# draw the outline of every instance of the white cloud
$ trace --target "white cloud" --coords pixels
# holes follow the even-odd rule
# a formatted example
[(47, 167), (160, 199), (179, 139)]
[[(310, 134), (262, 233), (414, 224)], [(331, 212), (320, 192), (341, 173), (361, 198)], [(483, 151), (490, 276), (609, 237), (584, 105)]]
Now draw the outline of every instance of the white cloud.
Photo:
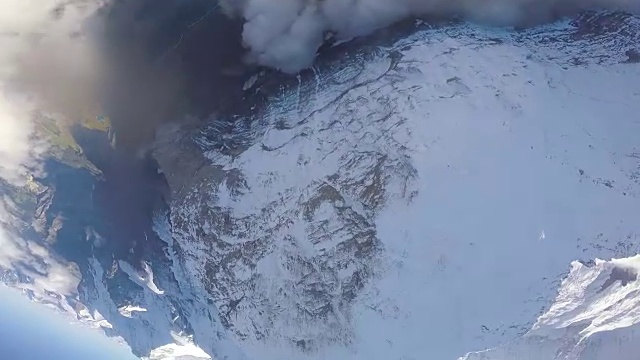
[[(32, 290), (38, 298), (49, 298), (47, 291), (66, 296), (75, 296), (80, 278), (79, 270), (76, 265), (57, 258), (45, 247), (35, 242), (26, 240), (19, 235), (20, 220), (15, 217), (16, 209), (15, 204), (6, 195), (0, 199), (0, 267), (8, 269), (16, 270), (32, 279), (32, 283), (16, 284), (19, 288)], [(55, 302), (59, 299), (48, 299)]]
[(503, 25), (515, 25), (548, 20), (560, 14), (567, 14), (592, 8), (619, 9), (634, 12), (640, 11), (640, 0), (220, 0), (227, 13), (245, 18), (243, 40), (250, 51), (250, 60), (263, 65), (275, 67), (287, 72), (295, 72), (310, 66), (321, 43), (325, 32), (335, 33), (340, 39), (363, 35), (373, 30), (410, 16), (429, 15), (457, 15), (471, 20)]
[[(93, 11), (101, 4), (96, 1), (26, 0), (3, 0), (0, 6), (0, 87), (0, 180), (11, 187), (25, 187), (30, 175), (41, 175), (39, 168), (46, 145), (38, 136), (34, 116), (38, 112), (50, 114), (72, 115), (77, 103), (92, 96), (90, 84), (97, 78), (92, 75), (98, 67), (92, 42), (85, 37), (77, 35)], [(26, 224), (19, 217), (20, 211), (6, 192), (7, 188), (0, 188), (0, 267), (19, 271), (31, 280), (16, 287), (31, 290), (35, 296), (57, 303), (59, 299), (49, 296), (48, 292), (75, 297), (80, 276), (77, 266), (58, 258), (45, 246), (43, 241), (28, 241), (20, 235)]]
[(6, 92), (2, 92), (0, 88), (0, 177), (11, 184), (16, 185), (22, 185), (26, 179), (28, 169), (36, 166), (41, 146), (35, 142), (33, 125), (31, 118), (33, 107), (29, 102), (17, 96), (12, 96)]

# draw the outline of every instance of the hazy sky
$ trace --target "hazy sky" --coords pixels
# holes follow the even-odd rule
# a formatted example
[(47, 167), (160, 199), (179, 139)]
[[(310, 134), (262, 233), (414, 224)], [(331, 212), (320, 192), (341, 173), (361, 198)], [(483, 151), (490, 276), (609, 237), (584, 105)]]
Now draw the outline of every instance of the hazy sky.
[(132, 360), (138, 358), (131, 354), (129, 349), (108, 338), (98, 331), (71, 324), (67, 319), (42, 305), (32, 303), (13, 290), (0, 286), (0, 358), (15, 360), (40, 360), (44, 359), (67, 360), (82, 360), (86, 359), (97, 360)]

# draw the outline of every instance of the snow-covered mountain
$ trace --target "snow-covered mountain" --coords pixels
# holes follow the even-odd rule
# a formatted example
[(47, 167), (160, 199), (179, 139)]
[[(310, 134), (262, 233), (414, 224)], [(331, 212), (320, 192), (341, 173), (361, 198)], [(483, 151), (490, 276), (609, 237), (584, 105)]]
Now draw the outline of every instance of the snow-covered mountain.
[(578, 262), (573, 262), (569, 275), (563, 282), (555, 301), (548, 311), (539, 318), (531, 330), (521, 338), (497, 348), (485, 351), (468, 354), (462, 360), (485, 359), (505, 359), (514, 360), (537, 359), (636, 359), (640, 350), (638, 326), (639, 313), (638, 294), (639, 288), (638, 275), (640, 256), (606, 261), (598, 260), (588, 265)]
[[(163, 169), (176, 169), (180, 179), (167, 175), (175, 191), (171, 217), (174, 237), (183, 247), (185, 268), (209, 292), (226, 326), (250, 358), (418, 358), (453, 359), (468, 350), (498, 346), (526, 332), (551, 303), (572, 261), (633, 255), (639, 251), (638, 152), (639, 67), (628, 62), (638, 38), (638, 19), (609, 13), (516, 33), (465, 24), (436, 29), (418, 25), (415, 33), (396, 42), (310, 72), (269, 102), (265, 110), (251, 118), (236, 119), (231, 130), (225, 118), (216, 120), (194, 138), (201, 152), (184, 150), (179, 164), (169, 163), (191, 137), (177, 141), (169, 132), (157, 155)], [(247, 91), (261, 91), (257, 84)]]
[[(86, 205), (81, 222), (71, 216), (78, 213), (61, 182), (79, 173), (58, 166), (51, 169), (58, 183), (40, 184), (33, 200), (45, 233), (72, 236), (51, 248), (58, 256), (77, 264), (82, 278), (77, 295), (58, 295), (47, 290), (45, 299), (125, 340), (137, 355), (153, 358), (276, 359), (594, 359), (634, 359), (638, 349), (637, 256), (640, 251), (640, 67), (640, 18), (616, 13), (587, 13), (578, 18), (518, 32), (463, 23), (433, 26), (421, 21), (333, 48), (317, 66), (281, 83), (266, 73), (257, 74), (245, 84), (247, 103), (255, 110), (250, 116), (215, 117), (204, 126), (167, 126), (160, 130), (153, 154), (164, 177), (153, 186), (168, 184), (170, 204), (165, 210), (152, 195), (133, 217), (128, 199), (142, 196), (135, 190), (100, 201), (125, 214), (102, 221), (97, 207)], [(131, 169), (115, 152), (106, 160), (86, 149), (84, 153), (108, 180), (112, 164)], [(88, 179), (74, 182), (74, 190), (99, 195), (101, 186)], [(127, 181), (132, 189), (151, 178), (146, 171), (128, 171)], [(5, 278), (15, 286), (25, 288), (30, 279), (10, 270)], [(96, 134), (83, 134), (94, 146)], [(71, 246), (81, 238), (82, 250)]]

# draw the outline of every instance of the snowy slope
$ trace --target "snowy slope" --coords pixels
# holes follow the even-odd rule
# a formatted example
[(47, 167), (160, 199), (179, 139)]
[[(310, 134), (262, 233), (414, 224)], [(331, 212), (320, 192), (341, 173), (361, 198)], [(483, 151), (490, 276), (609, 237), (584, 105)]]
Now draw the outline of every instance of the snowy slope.
[(466, 360), (482, 359), (486, 360), (567, 359), (605, 359), (628, 360), (637, 359), (640, 351), (640, 305), (638, 272), (640, 268), (640, 255), (635, 257), (608, 261), (597, 260), (588, 266), (574, 261), (569, 275), (563, 282), (558, 295), (553, 305), (536, 323), (531, 330), (521, 339), (492, 350), (469, 354), (461, 359)]
[[(173, 236), (183, 249), (182, 260), (189, 277), (206, 288), (232, 337), (251, 359), (455, 359), (469, 351), (498, 347), (559, 316), (554, 310), (539, 318), (549, 309), (572, 261), (631, 256), (640, 252), (640, 150), (637, 139), (640, 128), (640, 66), (629, 62), (629, 50), (637, 45), (637, 18), (600, 15), (575, 23), (566, 22), (519, 33), (467, 25), (423, 29), (389, 47), (377, 49), (372, 56), (355, 56), (337, 66), (317, 70), (272, 100), (266, 110), (250, 119), (238, 119), (231, 135), (220, 131), (225, 126), (213, 122), (195, 141), (206, 153), (208, 164), (196, 170), (172, 205)], [(596, 33), (587, 30), (596, 21), (614, 21), (618, 27)], [(159, 146), (180, 148), (172, 138)], [(592, 351), (587, 359), (606, 359)], [(160, 164), (169, 164), (159, 150)], [(611, 327), (619, 326), (602, 314)]]

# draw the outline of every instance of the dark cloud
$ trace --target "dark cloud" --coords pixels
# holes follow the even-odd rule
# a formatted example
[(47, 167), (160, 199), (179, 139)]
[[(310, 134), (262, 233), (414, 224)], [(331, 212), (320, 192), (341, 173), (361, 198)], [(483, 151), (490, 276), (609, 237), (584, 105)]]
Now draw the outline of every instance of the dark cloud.
[(104, 28), (100, 41), (102, 52), (105, 58), (107, 77), (101, 85), (107, 111), (114, 122), (120, 144), (125, 145), (144, 143), (152, 137), (157, 124), (176, 119), (188, 114), (202, 117), (230, 103), (234, 97), (241, 97), (241, 77), (245, 70), (242, 59), (244, 52), (240, 39), (241, 23), (224, 16), (214, 1), (204, 0), (187, 1), (173, 0), (158, 1), (148, 0), (116, 1), (103, 10)]

